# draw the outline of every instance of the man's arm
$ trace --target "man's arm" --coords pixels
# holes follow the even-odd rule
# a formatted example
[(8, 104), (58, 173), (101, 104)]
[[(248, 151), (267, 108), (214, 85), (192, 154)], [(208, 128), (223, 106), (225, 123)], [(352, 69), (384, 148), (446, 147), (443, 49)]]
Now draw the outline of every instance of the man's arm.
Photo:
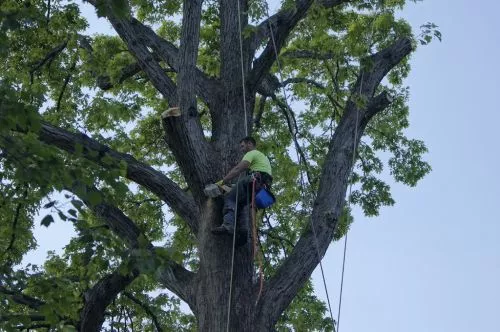
[(244, 171), (248, 169), (251, 163), (245, 160), (243, 160), (237, 164), (222, 180), (223, 183), (227, 183)]

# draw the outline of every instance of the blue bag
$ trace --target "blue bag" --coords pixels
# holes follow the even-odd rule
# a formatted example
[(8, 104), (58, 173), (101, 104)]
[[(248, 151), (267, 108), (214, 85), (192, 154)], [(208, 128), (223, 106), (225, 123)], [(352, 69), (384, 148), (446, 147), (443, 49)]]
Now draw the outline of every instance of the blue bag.
[(256, 193), (255, 198), (255, 204), (257, 208), (262, 209), (269, 207), (273, 204), (274, 204), (276, 200), (274, 196), (269, 190), (265, 188), (262, 188)]

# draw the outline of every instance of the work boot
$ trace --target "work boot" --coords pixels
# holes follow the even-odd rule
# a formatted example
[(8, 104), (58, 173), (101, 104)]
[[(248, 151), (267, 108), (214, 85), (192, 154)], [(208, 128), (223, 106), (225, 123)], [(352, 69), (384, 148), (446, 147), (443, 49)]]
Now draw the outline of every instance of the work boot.
[(222, 234), (227, 234), (232, 235), (234, 232), (234, 226), (232, 223), (224, 222), (221, 225), (212, 229), (212, 233), (217, 235)]

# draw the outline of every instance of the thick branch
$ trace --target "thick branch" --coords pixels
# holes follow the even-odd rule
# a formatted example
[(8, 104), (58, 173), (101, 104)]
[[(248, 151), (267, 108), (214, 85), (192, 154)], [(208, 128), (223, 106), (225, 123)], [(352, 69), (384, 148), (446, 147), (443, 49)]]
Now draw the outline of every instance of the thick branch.
[(386, 108), (392, 103), (393, 99), (393, 97), (386, 91), (384, 91), (378, 95), (371, 100), (367, 107), (364, 121), (368, 122), (372, 117)]
[(377, 87), (388, 72), (403, 60), (406, 56), (410, 54), (412, 50), (412, 43), (410, 38), (405, 37), (399, 39), (391, 45), (362, 61), (362, 69), (357, 81), (352, 91), (360, 94), (366, 98), (371, 98), (375, 92)]
[(42, 301), (27, 295), (14, 291), (8, 289), (1, 285), (0, 286), (0, 293), (2, 293), (10, 296), (11, 299), (15, 302), (22, 305), (25, 305), (33, 309), (38, 310), (45, 302)]
[[(278, 319), (280, 314), (289, 304), (295, 295), (309, 278), (311, 274), (323, 256), (334, 237), (336, 224), (343, 208), (349, 177), (353, 163), (353, 156), (369, 119), (375, 114), (388, 106), (391, 100), (386, 93), (382, 93), (376, 97), (372, 97), (375, 90), (385, 74), (411, 52), (411, 43), (407, 40), (403, 39), (398, 41), (393, 45), (373, 56), (374, 64), (369, 72), (365, 67), (360, 74), (346, 107), (344, 114), (330, 142), (329, 150), (325, 160), (317, 194), (314, 204), (310, 222), (289, 257), (285, 260), (276, 273), (266, 285), (260, 311), (269, 315), (268, 320), (262, 323), (271, 327)], [(352, 99), (361, 91), (361, 96), (367, 100), (367, 105), (360, 109)]]
[(202, 1), (184, 1), (180, 48), (178, 62), (178, 104), (182, 113), (179, 117), (167, 117), (163, 119), (163, 124), (166, 134), (166, 142), (173, 153), (192, 191), (196, 197), (203, 197), (203, 187), (211, 178), (211, 167), (207, 167), (210, 163), (210, 145), (205, 139), (200, 119), (198, 115), (195, 88), (197, 77), (196, 63), (197, 59), (199, 39), (202, 5)]
[[(109, 169), (116, 167), (121, 162), (126, 164), (126, 177), (131, 180), (145, 187), (164, 201), (171, 207), (173, 211), (181, 216), (196, 233), (197, 225), (198, 210), (192, 198), (187, 194), (176, 184), (160, 172), (148, 165), (140, 162), (130, 155), (118, 152), (96, 141), (81, 133), (75, 134), (64, 129), (53, 126), (47, 123), (43, 123), (39, 135), (40, 140), (47, 144), (52, 145), (71, 153), (81, 149), (82, 156), (97, 163), (102, 166)], [(105, 162), (105, 156), (111, 157), (115, 161), (111, 166), (109, 162)]]
[[(138, 62), (133, 63), (126, 66), (121, 69), (120, 74), (118, 78), (118, 83), (122, 83), (123, 82), (127, 79), (141, 72), (141, 68)], [(113, 88), (113, 84), (111, 82), (111, 78), (108, 76), (103, 75), (97, 77), (97, 84), (100, 89), (105, 90), (105, 91), (110, 89)]]
[[(127, 45), (129, 50), (136, 58), (141, 68), (149, 78), (157, 90), (167, 99), (169, 104), (173, 106), (177, 104), (177, 87), (173, 81), (163, 70), (159, 63), (155, 60), (153, 55), (141, 39), (144, 37), (136, 30), (130, 19), (119, 18), (113, 15), (111, 10), (109, 10), (108, 18), (116, 31)], [(139, 22), (134, 20), (135, 25), (140, 24)]]
[[(86, 194), (93, 192), (101, 194), (94, 188), (85, 187), (83, 195), (81, 187), (76, 186), (74, 190), (97, 216), (101, 217), (115, 234), (127, 242), (133, 255), (139, 254), (132, 257), (132, 270), (125, 274), (117, 271), (98, 282), (91, 290), (86, 293), (86, 303), (81, 314), (81, 320), (82, 330), (87, 331), (82, 327), (87, 325), (90, 331), (98, 331), (104, 319), (104, 311), (111, 301), (133, 281), (139, 274), (142, 266), (150, 266), (144, 261), (151, 260), (151, 264), (155, 264), (157, 256), (156, 250), (146, 237), (130, 218), (117, 208), (104, 202), (93, 205), (88, 200)], [(158, 279), (166, 287), (190, 305), (194, 305), (190, 290), (190, 285), (194, 275), (180, 265), (169, 259), (162, 257), (161, 275)]]
[(127, 287), (139, 274), (137, 270), (135, 269), (126, 274), (122, 274), (118, 270), (100, 280), (89, 290), (84, 294), (85, 304), (80, 314), (80, 319), (79, 330), (82, 331), (96, 332), (100, 330), (104, 321), (105, 310), (117, 295)]
[[(294, 9), (283, 9), (260, 24), (254, 36), (252, 36), (251, 48), (253, 53), (264, 39), (269, 38), (267, 45), (263, 52), (254, 62), (253, 70), (251, 72), (249, 81), (251, 86), (257, 85), (262, 78), (269, 70), (275, 61), (277, 54), (279, 54), (286, 40), (293, 29), (307, 14), (307, 13), (314, 0), (296, 0)], [(318, 1), (323, 7), (331, 8), (343, 4), (349, 0), (337, 0), (325, 1)]]
[[(179, 50), (174, 44), (158, 36), (153, 30), (134, 18), (126, 19), (119, 19), (113, 14), (112, 9), (109, 9), (107, 15), (108, 18), (121, 38), (128, 44), (133, 55), (138, 56), (133, 50), (138, 50), (135, 46), (141, 47), (146, 46), (151, 48), (155, 53), (154, 57), (158, 56), (164, 61), (176, 72), (179, 72)], [(213, 102), (212, 98), (219, 89), (221, 85), (216, 80), (210, 78), (200, 70), (196, 69), (196, 94), (202, 98), (208, 104)], [(96, 7), (97, 5), (97, 0), (85, 0)], [(171, 104), (175, 106), (176, 101), (172, 100)], [(132, 44), (140, 44), (138, 45), (129, 45), (129, 41)], [(141, 51), (138, 53), (142, 54), (145, 52)], [(134, 46), (132, 50), (129, 46)], [(151, 74), (145, 71), (149, 76)]]
[[(97, 216), (104, 220), (111, 230), (126, 243), (129, 248), (139, 248), (140, 244), (139, 241), (139, 237), (143, 235), (141, 231), (134, 222), (119, 209), (112, 205), (105, 202), (103, 193), (93, 186), (89, 186), (78, 183), (71, 188), (65, 188), (72, 192), (80, 198), (95, 214)], [(89, 197), (100, 197), (100, 202), (93, 204), (89, 199)]]
[[(122, 18), (114, 15), (112, 9), (108, 8), (107, 16), (120, 37), (124, 40), (132, 54), (136, 57), (141, 68), (146, 74), (156, 89), (167, 99), (170, 106), (181, 106), (181, 117), (173, 117), (165, 119), (163, 123), (165, 129), (167, 142), (175, 157), (195, 197), (204, 197), (203, 190), (206, 183), (213, 181), (211, 173), (210, 158), (213, 154), (210, 145), (206, 142), (201, 124), (197, 112), (196, 104), (179, 98), (184, 98), (191, 89), (199, 85), (191, 85), (190, 80), (197, 83), (206, 78), (193, 66), (193, 61), (188, 58), (197, 55), (197, 36), (189, 36), (189, 33), (199, 31), (199, 26), (201, 14), (201, 1), (199, 2), (186, 2), (186, 11), (191, 8), (192, 12), (184, 12), (187, 22), (184, 26), (187, 39), (181, 42), (183, 50), (177, 53), (172, 44), (165, 41), (159, 37), (150, 29), (135, 19)], [(161, 57), (165, 56), (167, 61), (173, 68), (178, 70), (181, 91), (177, 91), (177, 87), (172, 80), (164, 73), (162, 68), (149, 51), (148, 46)], [(203, 96), (208, 96), (202, 90), (196, 89)], [(175, 52), (179, 57), (175, 62), (173, 58)], [(205, 91), (209, 90), (210, 85), (202, 87)], [(188, 41), (193, 37), (195, 42)], [(95, 5), (95, 1), (90, 1)]]
[[(170, 66), (174, 71), (179, 72), (179, 51), (175, 45), (168, 41), (158, 36), (153, 30), (134, 19), (131, 20), (137, 32), (141, 34), (141, 38), (145, 42), (147, 46), (152, 48), (158, 56)], [(214, 96), (221, 93), (220, 88), (220, 83), (216, 80), (209, 77), (199, 69), (196, 69), (195, 90), (197, 95), (208, 104), (215, 102)]]
[(284, 87), (290, 84), (304, 83), (312, 85), (320, 89), (326, 89), (326, 87), (320, 83), (314, 80), (303, 77), (293, 77), (295, 78), (290, 78), (282, 82), (281, 86)]

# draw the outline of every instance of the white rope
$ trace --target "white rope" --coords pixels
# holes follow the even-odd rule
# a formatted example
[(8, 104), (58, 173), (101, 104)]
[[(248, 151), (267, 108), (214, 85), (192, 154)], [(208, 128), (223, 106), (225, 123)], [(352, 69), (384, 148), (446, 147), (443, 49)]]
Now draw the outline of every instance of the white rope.
[[(277, 50), (276, 42), (274, 36), (274, 32), (270, 21), (269, 8), (266, 1), (266, 9), (270, 32), (272, 42), (279, 74), (279, 79), (282, 90), (287, 108), (291, 109), (288, 102), (288, 98), (285, 87), (283, 85), (283, 77), (281, 64)], [(319, 251), (319, 244), (318, 244), (316, 231), (314, 226), (314, 222), (312, 218), (310, 218), (311, 222), (311, 226), (315, 243), (316, 252), (318, 257), (323, 283), (325, 289), (325, 293), (327, 298), (327, 302), (331, 320), (333, 325), (335, 330), (335, 325), (332, 311), (330, 299), (327, 286), (326, 279), (322, 263), (322, 258)], [(298, 151), (299, 147), (298, 143), (295, 136), (294, 141), (296, 145), (296, 151), (297, 157), (299, 164), (301, 159)], [(304, 187), (303, 181), (303, 177), (301, 174), (301, 183), (303, 189)]]
[(245, 82), (246, 84), (245, 77), (245, 72), (243, 54), (242, 28), (241, 25), (241, 17), (240, 0), (237, 0), (238, 19), (239, 33), (240, 58), (241, 65), (242, 85), (243, 100), (244, 118), (245, 132), (247, 137), (249, 135), (248, 126), (247, 112), (246, 93)]
[[(243, 103), (244, 115), (245, 135), (248, 136), (249, 135), (248, 126), (247, 112), (246, 99), (246, 90), (245, 85), (246, 81), (245, 76), (245, 72), (243, 54), (242, 27), (241, 26), (241, 15), (240, 0), (237, 0), (237, 7), (238, 21), (239, 35), (240, 57), (241, 73), (242, 79), (242, 83)], [(227, 319), (227, 324), (226, 331), (229, 332), (230, 325), (230, 321), (232, 298), (232, 288), (234, 272), (234, 267), (235, 247), (236, 241), (237, 221), (238, 203), (239, 195), (238, 191), (239, 187), (237, 184), (236, 193), (236, 204), (235, 211), (232, 250), (231, 266), (230, 283), (228, 304)], [(240, 181), (241, 173), (238, 178), (238, 182)]]
[[(336, 332), (339, 332), (340, 317), (343, 291), (343, 286), (345, 269), (346, 255), (347, 247), (348, 231), (346, 231), (344, 242), (343, 257), (341, 277), (341, 281), (339, 299), (339, 303), (337, 319), (337, 327)], [(349, 173), (352, 174), (355, 165), (356, 153), (356, 144), (358, 136), (359, 109), (356, 106), (356, 119), (354, 135), (353, 149), (352, 158), (352, 162), (351, 169)], [(361, 95), (362, 91), (364, 75), (364, 69), (361, 73), (359, 94)], [(349, 186), (348, 205), (349, 211), (351, 204), (350, 199), (352, 192), (352, 181)], [(370, 48), (371, 40), (373, 37), (373, 21), (371, 24), (371, 31), (368, 40), (368, 45)], [(360, 66), (361, 69), (361, 63)]]
[[(237, 223), (239, 192), (239, 188), (238, 184), (237, 183), (236, 187), (236, 203), (234, 213), (233, 237), (232, 246), (231, 270), (230, 279), (229, 296), (228, 301), (227, 324), (227, 326), (226, 331), (229, 332), (230, 324), (230, 318), (232, 299), (232, 290), (234, 270), (235, 245), (236, 241)], [(238, 178), (238, 183), (239, 183), (242, 174), (240, 174)]]

